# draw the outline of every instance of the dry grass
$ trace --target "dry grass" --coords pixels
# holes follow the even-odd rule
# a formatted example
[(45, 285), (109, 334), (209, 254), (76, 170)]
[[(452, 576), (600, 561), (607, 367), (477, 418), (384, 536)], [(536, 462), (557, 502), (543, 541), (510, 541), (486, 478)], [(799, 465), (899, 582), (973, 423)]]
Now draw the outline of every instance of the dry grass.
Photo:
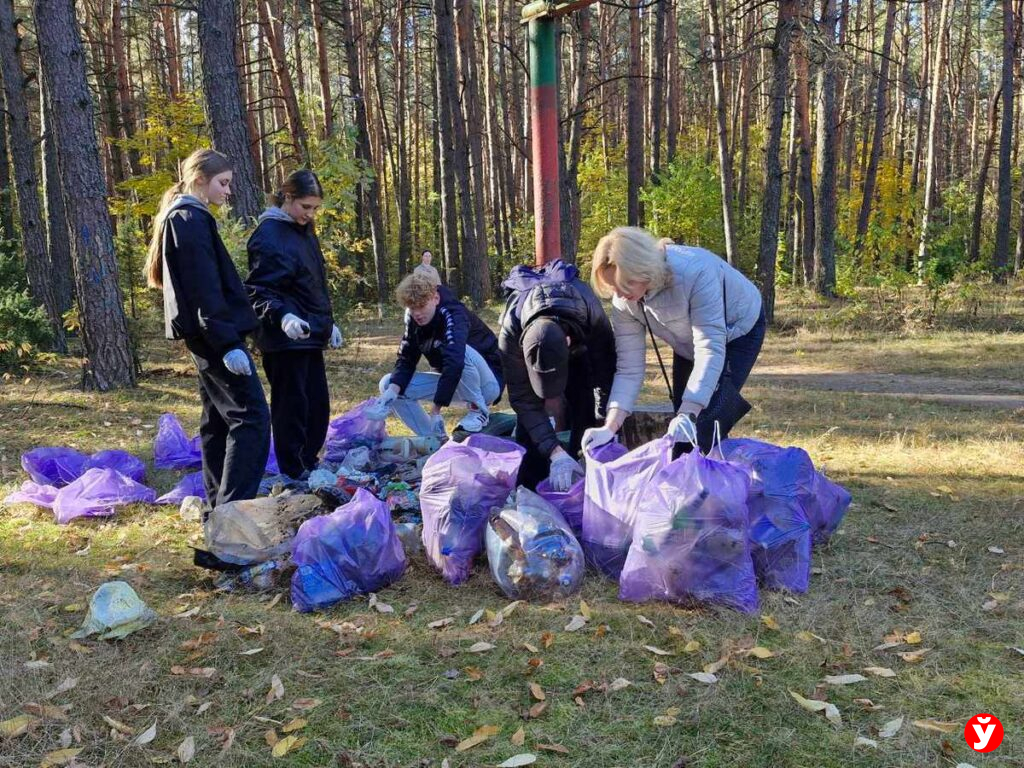
[[(634, 606), (618, 602), (614, 585), (592, 577), (583, 590), (594, 619), (578, 634), (562, 631), (579, 604), (519, 607), (499, 628), (467, 624), (476, 609), (506, 606), (484, 568), (458, 590), (447, 587), (418, 555), (405, 579), (381, 595), (396, 614), (378, 614), (360, 599), (318, 617), (349, 630), (341, 635), (267, 598), (214, 593), (207, 575), (191, 567), (189, 546), (198, 532), (169, 509), (135, 507), (113, 519), (60, 528), (45, 513), (22, 506), (0, 512), (0, 721), (14, 717), (70, 676), (79, 685), (49, 702), (70, 707), (66, 721), (45, 721), (26, 736), (0, 743), (0, 766), (38, 765), (44, 753), (58, 748), (62, 730), (79, 727), (84, 765), (141, 766), (169, 759), (186, 735), (197, 741), (193, 765), (440, 766), (493, 766), (519, 752), (536, 752), (539, 766), (636, 767), (705, 766), (881, 766), (1024, 765), (1022, 664), (1024, 563), (1024, 422), (1009, 413), (850, 394), (752, 387), (749, 398), (756, 404), (743, 433), (804, 446), (854, 493), (855, 503), (832, 545), (816, 554), (811, 592), (794, 600), (765, 593), (761, 612), (779, 622), (775, 631), (760, 619), (723, 611), (689, 612), (663, 605)], [(0, 388), (0, 493), (21, 480), (16, 456), (34, 445), (62, 443), (85, 449), (120, 446), (149, 458), (153, 425), (160, 412), (173, 409), (192, 430), (199, 420), (193, 380), (186, 361), (154, 339), (146, 344), (148, 375), (139, 390), (105, 397), (77, 392), (73, 372), (52, 371)], [(851, 335), (838, 347), (824, 334), (770, 337), (764, 360), (784, 364), (799, 351), (807, 367), (928, 372), (989, 379), (1018, 378), (1024, 343), (1018, 336), (940, 335), (903, 339)], [(68, 642), (96, 585), (114, 577), (126, 579), (163, 618), (158, 624), (119, 643)], [(330, 357), (336, 413), (367, 396), (391, 364), (397, 324), (353, 328), (351, 347)], [(844, 716), (840, 729), (797, 707), (788, 690), (811, 696), (824, 675), (857, 672), (868, 666), (891, 667), (898, 675), (825, 691)], [(990, 757), (977, 756), (963, 743), (962, 723), (982, 710), (997, 714), (1007, 730), (1003, 746)], [(711, 687), (685, 677), (736, 643), (766, 645), (776, 656), (725, 668)], [(306, 746), (282, 759), (273, 760), (263, 732), (300, 715), (308, 719)], [(872, 649), (892, 630), (919, 631), (929, 652), (918, 665)], [(112, 738), (104, 714), (139, 732), (157, 721), (158, 737), (145, 748)], [(876, 750), (854, 747), (854, 739), (902, 715), (904, 728)], [(485, 723), (501, 726), (500, 735), (462, 755), (452, 745)], [(633, 681), (624, 691), (584, 693), (579, 707), (572, 691), (584, 681), (609, 682), (620, 677)], [(548, 707), (538, 719), (522, 718), (532, 703), (527, 684), (536, 681), (547, 693)], [(961, 732), (940, 734), (911, 726), (919, 718), (960, 723)], [(213, 680), (170, 675), (173, 665), (217, 668)], [(264, 699), (275, 673), (284, 683), (285, 697), (269, 704)], [(217, 728), (234, 728), (235, 744), (222, 754)], [(162, 492), (174, 483), (172, 473), (154, 473), (148, 480)], [(289, 708), (301, 697), (323, 700), (306, 714)], [(677, 724), (659, 728), (653, 718), (678, 707)], [(652, 671), (659, 660), (670, 667), (667, 683), (656, 683)], [(482, 656), (466, 652), (480, 638), (497, 646)], [(567, 756), (537, 750), (537, 743), (565, 745)], [(181, 645), (203, 633), (213, 633), (194, 651)], [(456, 622), (441, 632), (427, 623), (448, 616)], [(23, 665), (35, 657), (52, 665), (34, 672)], [(523, 726), (525, 747), (512, 746), (510, 736)], [(644, 650), (649, 644), (675, 654), (661, 659)], [(865, 698), (884, 710), (869, 712), (853, 700)], [(189, 619), (170, 618), (189, 607), (200, 611)], [(544, 631), (556, 636), (549, 649), (540, 640)], [(956, 363), (984, 361), (983, 372)], [(530, 677), (530, 658), (545, 662)]]

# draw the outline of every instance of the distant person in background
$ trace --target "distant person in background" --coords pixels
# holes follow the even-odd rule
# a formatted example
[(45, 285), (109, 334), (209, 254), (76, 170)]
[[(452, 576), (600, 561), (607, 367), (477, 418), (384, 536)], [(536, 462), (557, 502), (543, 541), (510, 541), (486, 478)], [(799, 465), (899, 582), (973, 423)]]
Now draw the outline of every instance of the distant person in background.
[(330, 414), (330, 399), (323, 352), (326, 346), (336, 349), (342, 345), (342, 334), (335, 323), (328, 291), (324, 258), (314, 227), (314, 218), (323, 201), (323, 190), (315, 173), (306, 169), (292, 172), (271, 198), (272, 205), (263, 213), (247, 244), (250, 272), (245, 282), (252, 305), (261, 322), (255, 335), (271, 390), (271, 415), (276, 455), (281, 472), (299, 480), (318, 466), (318, 455), (326, 438)]
[(436, 268), (432, 266), (432, 252), (429, 250), (423, 250), (421, 257), (421, 263), (413, 269), (414, 274), (419, 274), (430, 279), (437, 287), (442, 284), (441, 276)]
[(263, 389), (246, 349), (245, 337), (259, 326), (240, 277), (218, 233), (216, 220), (207, 206), (224, 204), (231, 193), (232, 170), (227, 157), (215, 151), (204, 148), (193, 153), (182, 164), (181, 180), (165, 192), (157, 214), (145, 268), (148, 286), (163, 289), (166, 337), (183, 340), (197, 368), (202, 408), (200, 427), (204, 484), (210, 508), (232, 501), (255, 498), (269, 455), (270, 430), (269, 413)]

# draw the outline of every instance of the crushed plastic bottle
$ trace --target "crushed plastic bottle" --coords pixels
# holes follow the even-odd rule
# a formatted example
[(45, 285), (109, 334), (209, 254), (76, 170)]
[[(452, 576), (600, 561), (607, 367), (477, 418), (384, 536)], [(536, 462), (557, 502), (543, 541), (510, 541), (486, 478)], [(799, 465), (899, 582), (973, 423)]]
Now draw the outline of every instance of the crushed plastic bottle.
[(279, 561), (270, 560), (239, 571), (223, 573), (214, 580), (215, 589), (228, 592), (241, 591), (263, 591), (275, 588), (283, 566)]

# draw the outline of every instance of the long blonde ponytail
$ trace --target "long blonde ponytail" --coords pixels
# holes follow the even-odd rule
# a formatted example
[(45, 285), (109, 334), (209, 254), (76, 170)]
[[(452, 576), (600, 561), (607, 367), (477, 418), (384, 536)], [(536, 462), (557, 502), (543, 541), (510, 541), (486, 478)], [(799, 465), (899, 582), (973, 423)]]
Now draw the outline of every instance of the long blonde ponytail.
[(176, 197), (186, 193), (197, 183), (207, 182), (215, 176), (231, 169), (230, 162), (226, 156), (212, 149), (200, 149), (195, 151), (181, 164), (180, 179), (163, 193), (158, 209), (153, 221), (153, 230), (143, 271), (143, 275), (149, 287), (159, 289), (163, 287), (163, 255), (162, 251), (163, 227), (167, 212)]

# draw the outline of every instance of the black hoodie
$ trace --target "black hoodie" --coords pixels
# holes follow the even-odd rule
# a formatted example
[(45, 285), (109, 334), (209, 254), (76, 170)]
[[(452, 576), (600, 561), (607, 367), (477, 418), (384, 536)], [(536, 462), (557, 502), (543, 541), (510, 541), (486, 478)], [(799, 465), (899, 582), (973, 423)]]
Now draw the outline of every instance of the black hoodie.
[(478, 316), (465, 307), (446, 286), (439, 286), (440, 302), (432, 320), (424, 326), (418, 325), (406, 311), (405, 328), (391, 382), (400, 388), (400, 394), (404, 392), (416, 370), (420, 357), (425, 357), (432, 368), (442, 373), (433, 402), (440, 407), (449, 407), (462, 375), (465, 363), (465, 351), (467, 344), (478, 352), (484, 358), (502, 389), (503, 377), (496, 336)]

